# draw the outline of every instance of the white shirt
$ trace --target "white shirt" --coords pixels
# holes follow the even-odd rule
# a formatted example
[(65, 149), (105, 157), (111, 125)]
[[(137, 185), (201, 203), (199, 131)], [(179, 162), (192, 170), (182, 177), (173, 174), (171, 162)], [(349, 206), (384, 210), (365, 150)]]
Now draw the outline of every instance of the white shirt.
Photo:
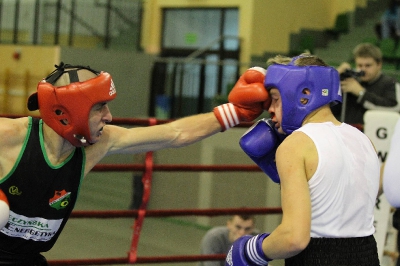
[(309, 181), (309, 185), (312, 208), (311, 237), (326, 237), (330, 238), (353, 237), (362, 237), (372, 235), (374, 231), (374, 208), (379, 186), (380, 164), (377, 154), (369, 138), (357, 129), (345, 123), (337, 126), (330, 122), (324, 123), (309, 123), (297, 130), (305, 133), (314, 141), (318, 154), (318, 166), (315, 173)]

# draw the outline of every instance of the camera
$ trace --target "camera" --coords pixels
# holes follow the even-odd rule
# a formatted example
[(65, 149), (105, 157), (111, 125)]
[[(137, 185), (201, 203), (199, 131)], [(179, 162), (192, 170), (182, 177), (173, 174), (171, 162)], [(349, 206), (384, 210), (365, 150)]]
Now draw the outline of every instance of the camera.
[(347, 78), (352, 78), (350, 77), (354, 78), (361, 77), (365, 75), (365, 72), (363, 71), (358, 71), (351, 69), (346, 69), (345, 72), (341, 73), (340, 76), (340, 80), (343, 80)]

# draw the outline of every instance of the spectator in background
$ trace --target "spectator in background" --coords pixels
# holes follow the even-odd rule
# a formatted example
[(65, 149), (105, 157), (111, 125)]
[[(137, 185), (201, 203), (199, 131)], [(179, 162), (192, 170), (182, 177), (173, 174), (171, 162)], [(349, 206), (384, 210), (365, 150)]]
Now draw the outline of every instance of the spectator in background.
[(397, 40), (400, 36), (400, 1), (398, 0), (390, 0), (388, 8), (385, 10), (381, 17), (380, 21), (381, 25), (380, 34), (382, 39), (389, 38), (393, 38)]
[[(218, 226), (210, 229), (204, 236), (201, 242), (201, 254), (205, 255), (216, 254), (227, 254), (233, 242), (240, 237), (246, 235), (255, 235), (255, 217), (250, 215), (234, 215), (228, 219), (226, 226)], [(204, 261), (199, 263), (199, 266), (225, 266), (223, 259), (222, 261)]]
[[(384, 110), (400, 112), (399, 86), (398, 82), (393, 78), (382, 73), (382, 68), (383, 60), (381, 50), (375, 45), (368, 43), (361, 43), (354, 48), (353, 53), (356, 68), (354, 72), (358, 74), (350, 77), (344, 75), (345, 71), (352, 70), (351, 65), (347, 62), (343, 62), (337, 69), (341, 76), (341, 87), (343, 94), (343, 104), (339, 104), (333, 107), (332, 110), (337, 119), (348, 124), (364, 124), (363, 118), (364, 114), (367, 110)], [(362, 70), (364, 72), (364, 76), (358, 76)]]

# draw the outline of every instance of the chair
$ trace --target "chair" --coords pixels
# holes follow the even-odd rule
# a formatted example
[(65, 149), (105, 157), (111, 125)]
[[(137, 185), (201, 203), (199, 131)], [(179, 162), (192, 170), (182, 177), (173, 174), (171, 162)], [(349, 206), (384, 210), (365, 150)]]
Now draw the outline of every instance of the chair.
[(367, 37), (363, 39), (362, 42), (365, 43), (370, 43), (374, 45), (379, 46), (380, 44), (380, 42), (378, 38), (376, 37)]
[(385, 38), (380, 41), (379, 48), (381, 49), (382, 53), (383, 59), (389, 61), (393, 61), (395, 58), (396, 43), (394, 39), (390, 38)]
[(313, 53), (315, 49), (315, 40), (313, 36), (309, 35), (305, 35), (301, 37), (300, 41), (299, 50), (302, 51), (310, 51), (308, 52)]
[(290, 51), (290, 56), (293, 56), (301, 54), (306, 52), (313, 53), (315, 49), (315, 40), (314, 36), (308, 35), (304, 35), (300, 37), (300, 39), (297, 46), (296, 44), (296, 48)]
[(395, 47), (394, 55), (395, 65), (395, 69), (398, 70), (400, 69), (400, 45), (398, 45), (396, 49)]
[(328, 29), (325, 32), (329, 34), (329, 35), (333, 35), (335, 39), (341, 34), (345, 34), (349, 32), (349, 21), (348, 14), (346, 13), (341, 13), (343, 14), (338, 14), (335, 21), (335, 25), (334, 28)]

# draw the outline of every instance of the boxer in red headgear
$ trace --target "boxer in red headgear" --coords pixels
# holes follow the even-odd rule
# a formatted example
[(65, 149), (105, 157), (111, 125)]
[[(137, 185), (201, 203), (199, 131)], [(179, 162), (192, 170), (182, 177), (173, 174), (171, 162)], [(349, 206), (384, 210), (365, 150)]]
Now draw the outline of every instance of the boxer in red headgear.
[(244, 121), (252, 121), (260, 115), (269, 102), (268, 92), (264, 87), (265, 70), (260, 68), (251, 69), (245, 72), (232, 90), (229, 96), (230, 102), (217, 107), (211, 112), (183, 118), (169, 123), (147, 127), (139, 127), (127, 128), (111, 125), (112, 116), (107, 103), (116, 98), (116, 91), (109, 73), (96, 71), (88, 67), (64, 64), (60, 64), (53, 73), (39, 82), (36, 93), (29, 97), (28, 106), (29, 110), (39, 110), (42, 118), (26, 117), (14, 119), (0, 118), (0, 188), (5, 194), (3, 198), (8, 200), (9, 215), (3, 216), (4, 227), (0, 229), (0, 265), (47, 265), (46, 260), (40, 253), (48, 251), (54, 245), (65, 225), (75, 205), (79, 189), (84, 176), (108, 154), (132, 154), (168, 148), (176, 148), (188, 145), (234, 126)]
[[(106, 72), (99, 72), (88, 67), (67, 65), (61, 63), (54, 72), (38, 83), (37, 92), (31, 95), (28, 100), (28, 110), (33, 111), (39, 109), (40, 114), (44, 122), (60, 135), (77, 147), (92, 144), (92, 139), (88, 123), (90, 110), (96, 103), (108, 102), (112, 100), (116, 97), (116, 90), (110, 74)], [(57, 86), (60, 82), (68, 84), (62, 86)], [(88, 77), (92, 77), (91, 79), (87, 80)]]

